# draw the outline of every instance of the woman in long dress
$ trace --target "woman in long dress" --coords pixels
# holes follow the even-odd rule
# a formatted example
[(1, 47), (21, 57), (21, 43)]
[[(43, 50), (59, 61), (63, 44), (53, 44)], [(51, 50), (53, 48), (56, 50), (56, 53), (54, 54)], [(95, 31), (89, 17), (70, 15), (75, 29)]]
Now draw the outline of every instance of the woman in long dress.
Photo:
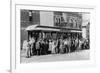
[(82, 49), (82, 45), (83, 43), (81, 38), (79, 41), (79, 45), (77, 51), (78, 49), (78, 51)]
[(56, 42), (54, 40), (52, 43), (52, 54), (55, 54)]
[(34, 46), (35, 41), (34, 38), (31, 38), (29, 42), (30, 46), (30, 55), (33, 56), (33, 52)]
[(48, 48), (49, 54), (52, 52), (52, 42), (53, 41), (49, 40), (49, 50)]
[(26, 57), (29, 58), (30, 56), (30, 45), (28, 41), (29, 40), (25, 40), (23, 43), (23, 49), (25, 49)]

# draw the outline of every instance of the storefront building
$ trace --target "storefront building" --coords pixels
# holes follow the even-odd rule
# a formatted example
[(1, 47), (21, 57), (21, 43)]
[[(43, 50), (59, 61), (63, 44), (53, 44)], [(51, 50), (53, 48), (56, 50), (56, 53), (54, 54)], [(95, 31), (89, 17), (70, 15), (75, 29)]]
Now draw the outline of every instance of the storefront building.
[[(61, 38), (64, 39), (69, 37), (73, 38), (76, 37), (80, 39), (82, 36), (82, 14), (77, 12), (60, 12), (56, 11), (58, 12), (54, 11), (38, 11), (32, 10), (34, 11), (30, 10), (21, 10), (21, 42), (23, 42), (23, 40), (27, 39), (34, 37), (36, 40), (40, 38), (47, 39), (57, 39)], [(23, 38), (24, 36), (24, 39)]]

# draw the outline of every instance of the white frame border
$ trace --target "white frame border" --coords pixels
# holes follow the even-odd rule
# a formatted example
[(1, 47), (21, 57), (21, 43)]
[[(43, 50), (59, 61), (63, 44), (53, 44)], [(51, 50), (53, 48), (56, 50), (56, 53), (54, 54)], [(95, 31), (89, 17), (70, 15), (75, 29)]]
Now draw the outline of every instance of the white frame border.
[[(15, 52), (16, 45), (14, 44), (18, 43), (14, 41), (16, 41), (15, 37), (16, 39), (16, 29), (18, 30), (20, 28), (16, 28), (16, 25), (15, 26), (16, 22), (16, 14), (15, 13), (16, 9), (16, 2), (12, 2), (11, 7), (11, 71), (12, 73), (17, 72), (18, 72), (22, 71), (23, 73), (23, 70), (29, 71), (29, 70), (32, 71), (33, 71), (34, 68), (35, 72), (37, 69), (43, 70), (48, 69), (47, 66), (52, 65), (50, 64), (55, 65), (53, 64), (57, 65), (58, 63), (58, 62), (49, 62), (49, 64), (47, 63), (35, 63), (37, 64), (33, 63), (35, 65), (37, 65), (37, 68), (35, 70), (34, 67), (32, 70), (32, 67), (28, 70), (27, 67), (26, 67), (27, 68), (22, 70), (21, 67), (22, 66), (18, 64), (19, 69), (17, 68), (15, 63), (19, 63), (17, 62), (19, 61), (15, 62), (15, 60), (18, 60), (18, 59), (19, 58), (14, 55), (18, 53), (19, 52)], [(60, 66), (59, 64), (59, 67), (56, 66), (52, 67), (53, 66), (50, 67), (49, 68), (54, 69), (58, 68), (57, 69), (64, 69), (65, 67), (68, 68), (77, 68), (75, 67), (79, 68), (82, 67), (95, 66), (95, 62), (96, 64), (95, 59), (95, 49), (92, 49), (91, 51), (91, 55), (90, 53), (91, 57), (92, 55), (91, 60), (87, 61), (80, 61), (81, 62), (83, 63), (80, 63), (80, 66), (79, 63), (79, 61), (73, 61), (69, 62), (68, 60), (67, 62), (67, 63), (66, 62), (59, 62)], [(94, 26), (95, 20), (95, 7), (87, 7), (83, 6), (85, 7), (80, 6), (79, 9), (85, 9), (89, 10), (87, 9), (93, 10), (91, 11), (93, 15), (92, 16), (91, 21), (92, 25), (90, 25), (90, 36), (91, 34), (90, 39), (92, 39), (92, 41), (90, 45), (91, 46), (95, 48), (95, 44), (94, 46), (95, 40), (95, 24)], [(70, 8), (79, 8), (75, 5), (73, 6), (75, 7), (71, 6), (55, 6), (59, 8), (58, 9), (61, 7), (62, 8), (66, 8), (64, 9), (72, 7)], [(30, 4), (24, 4), (26, 5), (38, 6), (42, 7), (43, 5), (38, 5), (34, 4), (36, 5), (32, 4), (34, 5)], [(56, 7), (52, 5), (52, 3), (49, 7), (54, 7)], [(22, 67), (25, 67), (25, 63), (24, 65), (23, 63)], [(44, 65), (44, 67), (38, 67), (39, 66), (42, 65), (40, 66)], [(32, 65), (30, 64), (26, 65), (28, 66)], [(24, 5), (22, 4), (17, 4), (18, 5)], [(49, 6), (44, 5), (44, 6), (48, 7)], [(71, 64), (67, 65), (69, 64), (66, 64), (69, 63)]]

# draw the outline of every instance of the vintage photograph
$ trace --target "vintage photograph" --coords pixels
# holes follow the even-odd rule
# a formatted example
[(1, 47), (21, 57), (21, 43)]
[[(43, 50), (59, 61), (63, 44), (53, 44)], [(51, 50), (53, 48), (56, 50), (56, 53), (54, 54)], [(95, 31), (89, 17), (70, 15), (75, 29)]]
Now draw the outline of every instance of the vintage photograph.
[(88, 12), (79, 12), (55, 11), (40, 10), (36, 10), (20, 9), (20, 43), (21, 41), (20, 48), (20, 63), (24, 63), (41, 62), (49, 62), (62, 61), (85, 60), (89, 60), (90, 56), (90, 21), (90, 13)]

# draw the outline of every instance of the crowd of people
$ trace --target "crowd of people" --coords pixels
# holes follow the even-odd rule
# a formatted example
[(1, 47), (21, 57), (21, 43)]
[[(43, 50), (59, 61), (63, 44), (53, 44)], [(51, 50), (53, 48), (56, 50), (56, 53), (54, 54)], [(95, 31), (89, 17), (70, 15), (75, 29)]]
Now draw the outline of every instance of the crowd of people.
[(28, 58), (35, 55), (39, 56), (40, 55), (55, 54), (61, 54), (73, 52), (79, 50), (81, 50), (83, 48), (84, 49), (85, 48), (89, 48), (85, 45), (87, 45), (87, 43), (85, 43), (81, 40), (83, 39), (73, 38), (67, 37), (69, 38), (64, 39), (60, 38), (61, 39), (55, 39), (57, 40), (52, 39), (46, 40), (48, 39), (39, 39), (35, 40), (34, 38), (28, 39), (30, 40), (25, 40), (23, 43), (23, 49), (27, 50), (26, 51), (26, 57)]

